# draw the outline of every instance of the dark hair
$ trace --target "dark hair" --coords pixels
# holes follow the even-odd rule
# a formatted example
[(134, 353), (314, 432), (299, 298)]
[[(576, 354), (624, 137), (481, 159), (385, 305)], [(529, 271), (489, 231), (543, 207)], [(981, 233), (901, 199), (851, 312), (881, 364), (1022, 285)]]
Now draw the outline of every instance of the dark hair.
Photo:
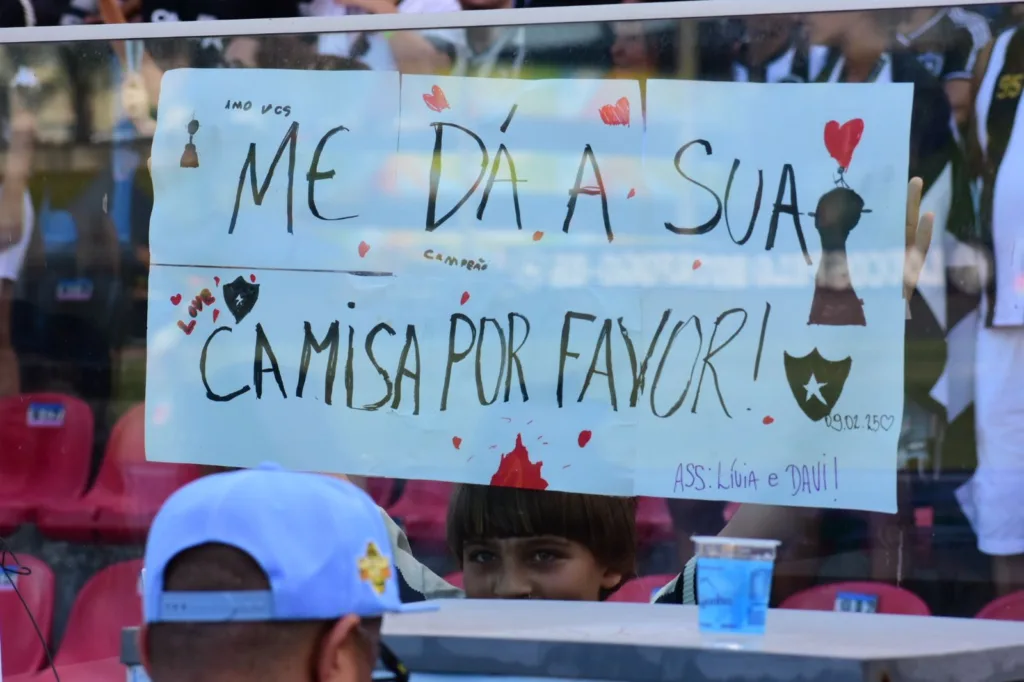
[[(147, 645), (151, 675), (154, 682), (191, 679), (241, 678), (266, 680), (285, 679), (295, 663), (295, 655), (306, 647), (312, 648), (333, 624), (329, 621), (296, 621), (284, 623), (248, 622), (226, 623), (155, 623), (148, 628)], [(164, 588), (169, 591), (245, 591), (270, 589), (267, 575), (250, 555), (234, 547), (217, 543), (211, 543), (184, 550), (168, 563), (164, 575)]]
[(636, 500), (632, 498), (552, 491), (542, 491), (480, 485), (461, 484), (456, 486), (450, 501), (447, 520), (447, 539), (449, 547), (461, 565), (464, 545), (471, 542), (493, 539), (551, 535), (578, 542), (591, 551), (600, 563), (629, 577), (636, 573)]

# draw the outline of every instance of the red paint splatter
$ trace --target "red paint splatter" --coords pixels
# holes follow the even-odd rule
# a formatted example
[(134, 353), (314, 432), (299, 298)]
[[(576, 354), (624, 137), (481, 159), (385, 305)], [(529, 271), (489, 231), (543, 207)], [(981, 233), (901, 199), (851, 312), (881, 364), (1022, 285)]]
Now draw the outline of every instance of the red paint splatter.
[(192, 319), (187, 325), (182, 321), (178, 320), (177, 325), (186, 335), (190, 335), (194, 329), (196, 325), (196, 320)]
[(864, 131), (864, 120), (857, 118), (840, 125), (836, 120), (829, 121), (824, 127), (824, 142), (830, 156), (838, 162), (841, 168), (847, 169), (852, 161), (853, 154), (860, 141)]
[(221, 279), (217, 276), (214, 277), (215, 285), (218, 286), (219, 286), (220, 280)]
[(611, 104), (602, 106), (599, 110), (600, 117), (606, 125), (623, 125), (628, 127), (630, 124), (630, 105), (627, 98), (622, 97), (613, 105)]
[(578, 436), (578, 444), (580, 448), (584, 447), (588, 444), (592, 437), (592, 432), (589, 430), (582, 430)]
[(462, 439), (460, 437), (456, 436), (451, 439), (453, 440), (452, 441), (453, 445), (456, 450), (460, 449), (462, 443)]
[(179, 305), (182, 299), (182, 297), (180, 293), (178, 293), (170, 297), (170, 302), (175, 306)]
[(442, 89), (435, 84), (431, 89), (430, 93), (422, 95), (423, 100), (429, 109), (436, 112), (440, 112), (445, 109), (451, 109)]
[(547, 489), (549, 483), (541, 476), (542, 460), (534, 463), (529, 459), (529, 454), (522, 441), (522, 434), (517, 434), (516, 445), (510, 453), (502, 454), (498, 469), (491, 478), (490, 485), (528, 489), (543, 490)]
[(579, 188), (578, 193), (591, 196), (598, 196), (603, 192), (599, 186), (591, 185), (587, 186), (583, 186)]
[(541, 240), (544, 236), (544, 232), (540, 231), (535, 231), (532, 236), (532, 240), (536, 242)]
[(692, 264), (692, 268), (694, 271), (698, 269), (702, 266), (702, 261), (699, 259), (695, 259)]
[(470, 299), (470, 295), (468, 291), (464, 291), (460, 299), (460, 303), (461, 305), (465, 305)]
[(761, 422), (765, 425), (769, 425), (773, 423), (775, 421), (773, 417), (769, 416), (765, 416)]
[(213, 314), (212, 316), (213, 322), (216, 322), (219, 316), (219, 309), (215, 309), (213, 310)]
[(250, 278), (249, 276), (251, 282), (254, 283), (256, 282), (256, 278), (255, 274), (250, 274)]
[(358, 251), (360, 258), (364, 258), (369, 251), (371, 247), (365, 241), (361, 241), (358, 247)]
[(636, 194), (635, 188), (631, 188), (628, 193), (627, 195), (627, 199), (629, 199), (633, 198)]

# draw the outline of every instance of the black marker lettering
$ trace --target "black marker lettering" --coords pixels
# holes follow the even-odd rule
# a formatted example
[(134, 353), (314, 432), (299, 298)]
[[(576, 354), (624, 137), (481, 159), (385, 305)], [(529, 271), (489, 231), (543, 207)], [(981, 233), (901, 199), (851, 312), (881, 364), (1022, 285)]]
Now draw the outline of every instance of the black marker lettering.
[(287, 230), (290, 235), (293, 231), (293, 192), (296, 151), (297, 135), (299, 125), (297, 121), (290, 125), (277, 150), (261, 186), (257, 189), (256, 160), (256, 143), (251, 143), (240, 173), (234, 206), (228, 232), (232, 234), (235, 228), (247, 171), (255, 206), (261, 206), (268, 190), (278, 163), (282, 156), (287, 146), (289, 150), (288, 185), (286, 202), (287, 224)]
[[(719, 381), (716, 369), (710, 361), (712, 357), (727, 346), (738, 335), (745, 325), (747, 318), (747, 312), (739, 307), (724, 312), (716, 319), (707, 353), (704, 358), (701, 372), (691, 412), (695, 414), (697, 410), (701, 387), (706, 369), (711, 370), (717, 395), (721, 406), (726, 415), (731, 418), (720, 389)], [(729, 316), (738, 313), (743, 316), (738, 326), (725, 342), (716, 348), (714, 344), (715, 337), (721, 323)]]
[[(443, 413), (447, 408), (447, 401), (451, 378), (451, 372), (454, 365), (467, 357), (472, 350), (476, 341), (477, 333), (476, 328), (471, 319), (460, 313), (453, 313), (450, 318), (450, 325), (448, 354), (440, 408)], [(471, 332), (471, 338), (468, 347), (463, 351), (455, 351), (455, 344), (457, 332), (457, 327), (460, 322), (468, 325)]]
[(321, 155), (329, 139), (337, 133), (350, 130), (344, 126), (339, 125), (329, 131), (320, 139), (314, 152), (306, 178), (308, 186), (307, 193), (307, 200), (309, 209), (313, 216), (321, 220), (336, 221), (350, 219), (358, 216), (358, 214), (349, 215), (336, 218), (326, 218), (320, 214), (315, 201), (315, 181), (332, 179), (336, 174), (335, 170), (319, 171), (318, 166)]
[[(480, 184), (486, 172), (490, 157), (485, 145), (480, 137), (466, 128), (452, 123), (431, 123), (435, 130), (435, 141), (431, 166), (426, 223), (426, 231), (433, 231), (457, 212), (476, 190)], [(455, 128), (465, 133), (473, 138), (479, 146), (481, 154), (481, 165), (479, 174), (471, 187), (455, 205), (452, 209), (442, 216), (439, 220), (435, 219), (437, 196), (442, 169), (442, 147), (443, 133), (445, 127)]]
[(340, 322), (336, 320), (331, 325), (322, 342), (318, 341), (312, 331), (311, 323), (307, 321), (304, 325), (304, 336), (301, 354), (297, 385), (295, 394), (298, 399), (302, 397), (304, 387), (313, 351), (320, 353), (329, 348), (325, 380), (324, 398), (327, 405), (332, 405), (333, 384), (335, 380), (340, 340)]
[(205, 342), (202, 349), (200, 359), (199, 368), (202, 381), (206, 390), (206, 397), (210, 400), (216, 402), (226, 402), (238, 397), (249, 391), (251, 387), (247, 385), (240, 389), (226, 395), (216, 394), (209, 385), (206, 369), (208, 352), (209, 347), (215, 336), (224, 331), (231, 333), (232, 329), (226, 326), (222, 326), (214, 330), (209, 336)]
[(381, 331), (385, 331), (391, 336), (397, 335), (392, 327), (386, 323), (380, 323), (372, 328), (365, 341), (365, 351), (372, 365), (384, 380), (386, 388), (386, 393), (384, 397), (375, 403), (365, 405), (363, 408), (369, 411), (374, 411), (385, 405), (388, 401), (392, 399), (393, 391), (393, 385), (389, 375), (385, 369), (380, 366), (375, 357), (373, 350), (373, 344), (376, 337)]
[(696, 144), (702, 146), (707, 156), (712, 154), (712, 146), (707, 140), (698, 139), (683, 145), (677, 152), (674, 159), (674, 164), (677, 172), (685, 179), (710, 193), (715, 199), (717, 206), (716, 212), (711, 219), (699, 226), (694, 228), (678, 227), (669, 222), (665, 222), (665, 228), (675, 234), (692, 235), (706, 234), (716, 227), (722, 216), (723, 210), (722, 200), (718, 196), (711, 188), (693, 179), (684, 172), (681, 167), (681, 160), (684, 153), (689, 147)]
[[(787, 214), (792, 217), (798, 241), (806, 263), (810, 266), (812, 263), (801, 226), (797, 197), (795, 174), (791, 164), (785, 164), (782, 171), (776, 200), (774, 206), (769, 227), (765, 250), (770, 250), (774, 247), (780, 214)], [(783, 203), (784, 195), (788, 189), (791, 200), (791, 203)]]
[[(279, 366), (269, 341), (260, 323), (256, 324), (256, 337), (254, 367), (253, 372), (256, 395), (257, 399), (262, 399), (263, 374), (272, 372), (283, 398), (287, 398)], [(269, 359), (271, 365), (270, 369), (263, 369), (263, 361), (264, 351)]]
[(556, 392), (557, 404), (560, 409), (563, 405), (563, 396), (564, 374), (565, 362), (567, 357), (575, 359), (579, 359), (579, 353), (573, 352), (568, 350), (569, 339), (571, 322), (573, 319), (594, 322), (596, 317), (592, 315), (567, 311), (565, 314), (562, 328), (561, 337), (559, 363), (559, 368)]

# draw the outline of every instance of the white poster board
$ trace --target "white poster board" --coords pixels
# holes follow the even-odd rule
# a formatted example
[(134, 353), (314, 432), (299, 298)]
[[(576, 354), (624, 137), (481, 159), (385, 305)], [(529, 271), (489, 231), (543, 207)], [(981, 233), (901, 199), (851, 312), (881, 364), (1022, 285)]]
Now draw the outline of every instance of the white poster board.
[[(246, 231), (225, 232), (251, 142), (259, 159), (272, 158), (281, 134), (253, 125), (217, 155), (216, 174), (181, 165), (182, 132), (160, 130), (152, 161), (157, 205), (152, 218), (146, 453), (150, 459), (244, 466), (271, 459), (301, 469), (591, 492), (892, 511), (895, 507), (895, 462), (902, 411), (904, 305), (901, 296), (911, 85), (765, 85), (647, 81), (646, 129), (634, 81), (522, 81), (405, 77), (389, 105), (382, 95), (372, 116), (392, 137), (374, 129), (362, 144), (379, 185), (349, 184), (323, 195), (335, 209), (365, 200), (366, 209), (342, 227), (322, 227), (315, 218), (279, 235), (280, 211), (242, 192)], [(229, 90), (234, 72), (170, 72), (159, 111), (185, 111), (217, 130), (221, 119), (191, 102), (203, 92)], [(248, 72), (245, 82), (287, 81), (294, 111), (305, 111), (314, 94), (372, 86), (345, 72)], [(186, 209), (193, 240), (179, 240), (185, 193), (203, 185), (209, 199)], [(360, 114), (341, 110), (333, 118), (314, 113), (314, 136)], [(331, 160), (340, 177), (364, 156)], [(495, 178), (484, 212), (478, 210), (490, 174)]]

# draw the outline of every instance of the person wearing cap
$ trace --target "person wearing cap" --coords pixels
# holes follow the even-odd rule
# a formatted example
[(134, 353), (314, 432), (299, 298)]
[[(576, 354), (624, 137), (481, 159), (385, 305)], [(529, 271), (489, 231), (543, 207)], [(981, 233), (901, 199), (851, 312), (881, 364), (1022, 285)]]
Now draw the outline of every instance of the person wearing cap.
[(190, 483), (170, 496), (155, 517), (146, 544), (142, 582), (144, 622), (139, 641), (145, 667), (153, 682), (255, 680), (268, 681), (369, 682), (378, 659), (399, 681), (407, 679), (407, 670), (379, 639), (383, 614), (431, 608), (428, 604), (402, 605), (388, 531), (373, 499), (349, 482), (317, 474), (285, 471), (270, 464), (257, 468), (210, 475)]

